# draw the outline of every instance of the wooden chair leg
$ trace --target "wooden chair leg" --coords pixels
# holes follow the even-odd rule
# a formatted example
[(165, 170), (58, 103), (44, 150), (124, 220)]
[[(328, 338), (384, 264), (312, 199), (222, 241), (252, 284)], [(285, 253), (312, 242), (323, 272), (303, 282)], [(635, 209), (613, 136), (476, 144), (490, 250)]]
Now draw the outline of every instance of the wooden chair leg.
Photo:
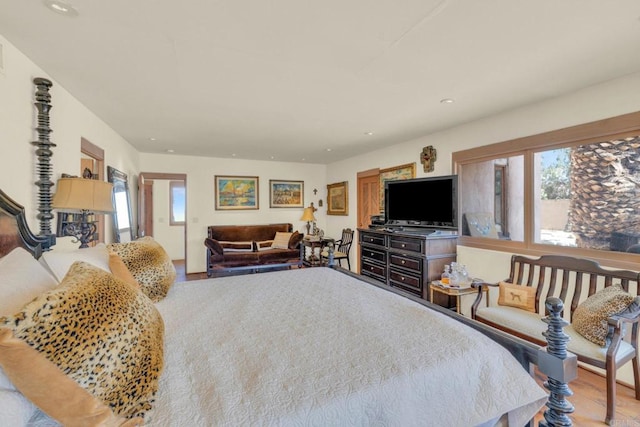
[(636, 352), (636, 357), (632, 358), (632, 363), (634, 376), (635, 394), (635, 396), (636, 400), (640, 400), (640, 364), (639, 359), (637, 354)]
[(349, 257), (346, 258), (347, 261), (348, 269), (351, 270)]
[(605, 421), (606, 425), (613, 425), (615, 417), (616, 395), (616, 367), (614, 362), (611, 367), (607, 363), (606, 376), (607, 398), (607, 405)]

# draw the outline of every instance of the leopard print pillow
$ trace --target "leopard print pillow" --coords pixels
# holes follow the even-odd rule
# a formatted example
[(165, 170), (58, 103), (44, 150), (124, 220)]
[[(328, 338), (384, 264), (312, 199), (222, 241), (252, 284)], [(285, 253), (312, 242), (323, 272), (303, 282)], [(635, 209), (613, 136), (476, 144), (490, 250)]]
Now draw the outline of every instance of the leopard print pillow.
[(572, 320), (572, 326), (577, 332), (590, 341), (602, 347), (606, 346), (606, 338), (608, 331), (607, 319), (612, 315), (616, 314), (624, 310), (633, 302), (634, 298), (631, 294), (623, 290), (620, 284), (616, 284), (603, 289), (588, 298), (575, 309)]
[(128, 269), (139, 284), (141, 289), (152, 301), (157, 302), (163, 299), (167, 294), (176, 277), (176, 270), (170, 258), (162, 246), (150, 236), (146, 236), (131, 242), (121, 243), (113, 243), (108, 245), (108, 249), (118, 254)]
[[(152, 406), (163, 366), (164, 323), (154, 304), (135, 287), (86, 262), (78, 261), (72, 265), (60, 286), (39, 296), (14, 315), (0, 318), (0, 363), (19, 390), (52, 417), (66, 424), (73, 424), (72, 420), (95, 417), (96, 405), (87, 403), (86, 392), (119, 417), (130, 419), (143, 416)], [(54, 390), (65, 390), (64, 405), (59, 405), (56, 400), (60, 398)], [(19, 355), (18, 351), (29, 351), (29, 359)]]

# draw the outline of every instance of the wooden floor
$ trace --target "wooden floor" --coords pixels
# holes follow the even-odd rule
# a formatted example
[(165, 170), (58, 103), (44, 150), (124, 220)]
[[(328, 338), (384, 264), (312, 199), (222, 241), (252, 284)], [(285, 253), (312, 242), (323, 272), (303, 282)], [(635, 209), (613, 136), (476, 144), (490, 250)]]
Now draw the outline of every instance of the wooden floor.
[[(574, 426), (581, 427), (605, 426), (604, 419), (606, 412), (606, 390), (605, 379), (599, 375), (579, 367), (578, 378), (570, 383), (570, 387), (574, 395), (568, 399), (575, 409), (575, 413), (570, 416)], [(633, 389), (618, 384), (617, 393), (617, 400), (615, 427), (640, 427), (640, 401), (635, 400)], [(184, 262), (174, 261), (177, 272), (177, 281), (194, 280), (206, 278), (206, 273), (185, 274)], [(535, 426), (543, 419), (543, 414), (546, 407), (535, 417)], [(536, 374), (536, 380), (542, 385), (544, 378), (540, 374)]]

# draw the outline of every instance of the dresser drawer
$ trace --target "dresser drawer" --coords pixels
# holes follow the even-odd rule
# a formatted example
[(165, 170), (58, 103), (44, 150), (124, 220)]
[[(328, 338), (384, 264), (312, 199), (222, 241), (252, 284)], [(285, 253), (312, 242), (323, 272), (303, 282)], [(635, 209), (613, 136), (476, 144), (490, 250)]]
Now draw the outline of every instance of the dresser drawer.
[(419, 274), (423, 273), (422, 272), (422, 260), (398, 254), (389, 253), (389, 262), (390, 266), (396, 266), (408, 269), (414, 271)]
[(363, 244), (377, 245), (378, 246), (385, 247), (386, 245), (386, 236), (382, 235), (374, 234), (362, 233), (360, 236), (360, 242)]
[(361, 255), (363, 262), (366, 261), (365, 258), (376, 261), (381, 263), (386, 264), (387, 254), (385, 251), (378, 250), (365, 246), (361, 246)]
[(386, 272), (387, 274), (386, 266), (382, 266), (368, 261), (362, 258), (361, 270), (361, 274), (379, 279), (386, 282)]
[(424, 241), (421, 239), (415, 239), (396, 236), (391, 236), (389, 241), (389, 245), (391, 249), (395, 249), (419, 253), (423, 253), (424, 249)]
[(408, 274), (391, 269), (389, 273), (389, 277), (390, 285), (404, 289), (420, 296), (422, 296), (422, 283), (420, 277)]

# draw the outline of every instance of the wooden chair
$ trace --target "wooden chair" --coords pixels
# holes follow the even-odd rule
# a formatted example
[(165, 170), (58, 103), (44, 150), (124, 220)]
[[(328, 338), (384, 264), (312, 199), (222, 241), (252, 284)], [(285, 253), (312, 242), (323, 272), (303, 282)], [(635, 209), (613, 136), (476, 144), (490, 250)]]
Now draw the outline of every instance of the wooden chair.
[[(343, 259), (346, 259), (349, 271), (350, 267), (349, 253), (353, 240), (354, 232), (351, 228), (347, 228), (342, 230), (342, 234), (341, 238), (335, 242), (333, 257), (339, 262), (340, 266)], [(329, 257), (328, 250), (323, 248), (321, 255), (321, 261), (323, 261)]]

